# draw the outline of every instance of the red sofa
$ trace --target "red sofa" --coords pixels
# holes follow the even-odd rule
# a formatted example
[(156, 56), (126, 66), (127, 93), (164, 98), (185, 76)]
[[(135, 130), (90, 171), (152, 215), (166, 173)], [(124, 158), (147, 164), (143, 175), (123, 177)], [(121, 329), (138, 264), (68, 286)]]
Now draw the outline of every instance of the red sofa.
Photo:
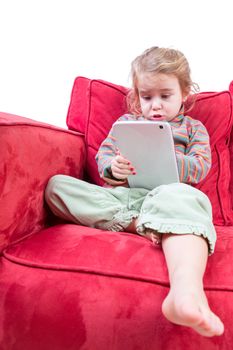
[(0, 113), (0, 244), (1, 248), (0, 267), (0, 350), (184, 350), (233, 350), (233, 212), (232, 208), (233, 190), (233, 144), (232, 133), (233, 117), (232, 104), (233, 84), (228, 91), (200, 93), (190, 114), (201, 120), (207, 126), (211, 139), (213, 166), (207, 177), (198, 187), (208, 195), (213, 205), (213, 215), (218, 237), (215, 253), (209, 258), (204, 281), (205, 288), (211, 307), (221, 318), (225, 325), (225, 332), (221, 337), (205, 338), (190, 329), (172, 324), (165, 319), (161, 312), (161, 304), (169, 289), (168, 275), (161, 247), (155, 247), (145, 238), (125, 232), (108, 232), (64, 222), (53, 216), (44, 202), (44, 190), (49, 178), (55, 174), (66, 174), (87, 180), (101, 185), (94, 157), (100, 143), (106, 135), (113, 121), (126, 111), (125, 96), (128, 89), (107, 82), (79, 77), (74, 82), (67, 119), (68, 131), (63, 129), (6, 113)]

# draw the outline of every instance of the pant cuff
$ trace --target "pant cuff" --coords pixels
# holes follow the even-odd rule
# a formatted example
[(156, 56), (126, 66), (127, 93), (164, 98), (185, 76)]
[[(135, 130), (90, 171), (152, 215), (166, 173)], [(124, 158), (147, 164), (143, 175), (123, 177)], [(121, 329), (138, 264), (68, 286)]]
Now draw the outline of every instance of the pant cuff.
[(126, 212), (121, 211), (114, 215), (114, 216), (112, 220), (108, 221), (103, 221), (96, 224), (95, 227), (104, 230), (120, 232), (123, 231), (129, 226), (133, 219), (138, 217), (139, 215), (140, 214), (136, 211), (132, 211)]

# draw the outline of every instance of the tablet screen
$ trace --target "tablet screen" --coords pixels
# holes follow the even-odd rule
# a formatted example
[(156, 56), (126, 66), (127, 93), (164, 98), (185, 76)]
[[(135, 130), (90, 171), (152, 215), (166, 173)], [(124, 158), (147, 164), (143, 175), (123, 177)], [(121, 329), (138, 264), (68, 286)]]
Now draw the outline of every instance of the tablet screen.
[(113, 135), (116, 139), (116, 145), (119, 149), (122, 155), (130, 161), (135, 168), (137, 174), (128, 176), (129, 187), (134, 187), (145, 188), (150, 190), (161, 185), (179, 182), (179, 177), (175, 152), (174, 142), (171, 127), (168, 122), (160, 121), (118, 121), (113, 124)]

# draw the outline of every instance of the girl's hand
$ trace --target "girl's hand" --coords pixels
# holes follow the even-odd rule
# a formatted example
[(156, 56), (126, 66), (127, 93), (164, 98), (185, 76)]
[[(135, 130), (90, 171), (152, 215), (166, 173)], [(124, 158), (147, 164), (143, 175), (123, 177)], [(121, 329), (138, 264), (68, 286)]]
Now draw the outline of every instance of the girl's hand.
[(123, 180), (127, 179), (129, 175), (135, 175), (136, 173), (136, 172), (130, 161), (123, 157), (120, 153), (121, 152), (117, 152), (117, 154), (115, 158), (114, 157), (111, 163), (111, 170), (112, 174), (116, 179)]

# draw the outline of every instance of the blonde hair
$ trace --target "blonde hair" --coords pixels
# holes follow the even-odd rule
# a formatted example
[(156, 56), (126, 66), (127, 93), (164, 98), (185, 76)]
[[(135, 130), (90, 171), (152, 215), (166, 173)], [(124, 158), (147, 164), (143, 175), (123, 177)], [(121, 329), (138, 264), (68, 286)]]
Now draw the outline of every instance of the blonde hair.
[[(158, 73), (169, 75), (170, 74), (174, 75), (178, 79), (182, 93), (187, 96), (192, 93), (200, 91), (198, 85), (191, 80), (189, 63), (183, 53), (175, 49), (155, 47), (151, 47), (143, 52), (143, 53), (134, 59), (131, 65), (132, 88), (129, 92), (127, 96), (127, 103), (129, 112), (137, 115), (141, 115), (141, 110), (139, 98), (138, 85), (138, 77), (143, 73), (159, 74)], [(189, 110), (191, 109), (189, 105)]]

